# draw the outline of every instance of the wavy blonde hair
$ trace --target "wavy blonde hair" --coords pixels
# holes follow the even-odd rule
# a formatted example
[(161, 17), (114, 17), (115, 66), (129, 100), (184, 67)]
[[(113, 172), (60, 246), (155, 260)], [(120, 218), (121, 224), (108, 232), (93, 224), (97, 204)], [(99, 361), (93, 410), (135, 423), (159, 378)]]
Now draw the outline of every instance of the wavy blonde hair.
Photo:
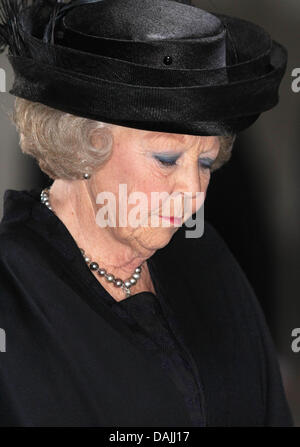
[[(41, 104), (16, 97), (13, 112), (9, 114), (11, 120), (18, 130), (20, 139), (19, 141), (22, 152), (35, 158), (41, 170), (47, 174), (50, 178), (72, 180), (81, 178), (84, 172), (91, 173), (99, 168), (111, 155), (113, 143), (113, 134), (110, 129), (115, 125), (75, 116)], [(220, 151), (212, 167), (212, 171), (217, 170), (230, 159), (232, 147), (236, 136), (220, 136)], [(101, 148), (95, 148), (91, 142), (91, 137), (95, 132), (99, 134), (103, 143)]]

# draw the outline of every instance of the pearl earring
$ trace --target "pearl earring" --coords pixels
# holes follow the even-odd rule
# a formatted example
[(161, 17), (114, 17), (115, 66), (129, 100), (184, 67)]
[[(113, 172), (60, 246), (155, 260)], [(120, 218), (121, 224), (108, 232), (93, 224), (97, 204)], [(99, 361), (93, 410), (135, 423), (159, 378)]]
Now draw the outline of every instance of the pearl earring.
[(85, 180), (90, 179), (91, 175), (92, 174), (86, 173), (85, 174), (84, 172), (83, 177)]

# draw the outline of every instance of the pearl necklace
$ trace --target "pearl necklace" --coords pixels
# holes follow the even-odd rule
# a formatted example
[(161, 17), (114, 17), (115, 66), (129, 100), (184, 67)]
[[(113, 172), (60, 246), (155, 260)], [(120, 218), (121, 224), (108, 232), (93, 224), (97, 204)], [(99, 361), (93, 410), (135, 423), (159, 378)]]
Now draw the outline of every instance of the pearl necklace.
[[(105, 269), (100, 267), (97, 262), (91, 260), (90, 257), (86, 256), (85, 252), (81, 247), (80, 250), (83, 256), (85, 261), (91, 270), (97, 272), (100, 276), (105, 278), (108, 282), (114, 284), (114, 286), (118, 288), (122, 288), (125, 292), (128, 298), (131, 294), (131, 287), (136, 284), (140, 276), (141, 272), (142, 264), (136, 268), (132, 276), (124, 281), (119, 278), (115, 278), (113, 274), (107, 273)], [(52, 208), (50, 203), (49, 194), (50, 188), (46, 188), (41, 191), (41, 202), (44, 204), (55, 214), (54, 210)]]

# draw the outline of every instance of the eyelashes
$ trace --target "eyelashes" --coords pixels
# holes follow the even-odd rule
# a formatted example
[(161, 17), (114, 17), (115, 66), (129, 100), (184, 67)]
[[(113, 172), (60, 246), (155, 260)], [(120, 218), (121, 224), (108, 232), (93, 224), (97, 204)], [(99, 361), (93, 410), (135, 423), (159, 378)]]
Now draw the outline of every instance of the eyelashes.
[(175, 159), (162, 158), (157, 156), (155, 156), (155, 158), (161, 165), (165, 166), (169, 167), (167, 166), (172, 166), (176, 165), (176, 162), (179, 157)]
[[(176, 163), (179, 158), (180, 157), (172, 158), (157, 156), (157, 155), (153, 157), (159, 162), (159, 164), (165, 167), (171, 167), (176, 166)], [(214, 160), (208, 157), (204, 158), (200, 158), (199, 161), (199, 167), (203, 167), (202, 168), (211, 170), (212, 169), (212, 165), (214, 161)]]

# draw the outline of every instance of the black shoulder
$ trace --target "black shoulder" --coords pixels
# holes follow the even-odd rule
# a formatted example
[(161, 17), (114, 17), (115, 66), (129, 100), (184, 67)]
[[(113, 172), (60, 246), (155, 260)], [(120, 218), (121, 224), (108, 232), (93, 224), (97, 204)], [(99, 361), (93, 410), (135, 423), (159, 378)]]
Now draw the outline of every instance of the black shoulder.
[(281, 375), (277, 351), (261, 305), (249, 280), (225, 241), (216, 229), (209, 222), (205, 221), (203, 236), (199, 238), (185, 238), (183, 227), (174, 237), (173, 247), (180, 247), (181, 253), (182, 267), (189, 275), (189, 280), (196, 283), (201, 290), (200, 296), (195, 290), (195, 295), (199, 296), (199, 308), (195, 308), (195, 313), (210, 309), (212, 316), (207, 313), (206, 317), (213, 321), (217, 313), (220, 320), (230, 311), (230, 323), (241, 343), (246, 334), (248, 349), (252, 349), (253, 358), (259, 358), (259, 366), (261, 373), (261, 381), (264, 406), (264, 426), (293, 426), (293, 421), (286, 398)]

